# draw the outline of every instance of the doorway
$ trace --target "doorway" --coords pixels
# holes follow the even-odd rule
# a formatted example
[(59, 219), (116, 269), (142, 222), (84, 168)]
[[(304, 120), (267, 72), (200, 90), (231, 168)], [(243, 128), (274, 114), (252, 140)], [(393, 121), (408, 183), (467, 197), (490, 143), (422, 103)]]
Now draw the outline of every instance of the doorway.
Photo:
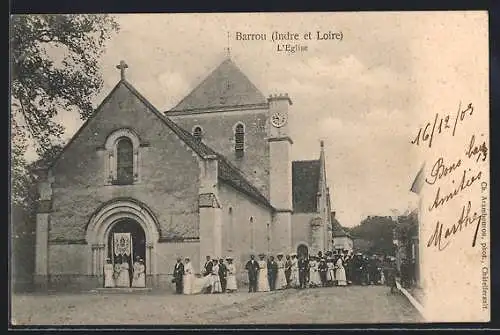
[[(107, 257), (112, 261), (114, 268), (117, 264), (125, 262), (128, 263), (129, 271), (129, 288), (131, 284), (133, 276), (133, 269), (134, 261), (139, 257), (143, 260), (143, 264), (146, 264), (146, 239), (144, 230), (137, 221), (130, 219), (123, 219), (114, 223), (108, 235), (107, 248)], [(115, 235), (124, 233), (130, 237), (130, 248), (117, 248), (116, 246)], [(124, 241), (126, 246), (129, 240)]]

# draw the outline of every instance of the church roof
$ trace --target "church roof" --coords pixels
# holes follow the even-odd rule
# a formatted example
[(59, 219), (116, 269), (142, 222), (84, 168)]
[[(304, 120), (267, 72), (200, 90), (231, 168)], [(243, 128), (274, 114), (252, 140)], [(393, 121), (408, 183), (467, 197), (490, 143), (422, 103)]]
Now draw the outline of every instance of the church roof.
[(320, 160), (310, 160), (306, 161), (292, 161), (292, 183), (293, 205), (294, 212), (317, 212), (317, 197), (319, 190), (320, 168)]
[(214, 70), (196, 87), (172, 109), (165, 114), (178, 112), (187, 113), (198, 110), (203, 110), (218, 109), (226, 107), (257, 105), (267, 104), (266, 98), (238, 67), (234, 63), (230, 58), (225, 60)]

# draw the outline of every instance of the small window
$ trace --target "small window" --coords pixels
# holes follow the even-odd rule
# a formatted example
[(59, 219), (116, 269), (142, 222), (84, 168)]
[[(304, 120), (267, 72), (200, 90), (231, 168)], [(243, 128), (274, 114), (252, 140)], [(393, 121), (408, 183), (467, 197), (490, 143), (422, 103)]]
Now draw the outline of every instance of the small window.
[(117, 147), (117, 183), (122, 184), (132, 184), (134, 179), (134, 161), (133, 144), (131, 140), (127, 137), (123, 137), (118, 140)]
[(240, 158), (243, 157), (244, 153), (244, 138), (245, 134), (244, 132), (244, 128), (242, 124), (238, 124), (235, 129), (235, 151), (236, 157)]
[(202, 131), (201, 127), (198, 126), (194, 128), (193, 132), (193, 136), (194, 136), (196, 140), (201, 141), (202, 137)]

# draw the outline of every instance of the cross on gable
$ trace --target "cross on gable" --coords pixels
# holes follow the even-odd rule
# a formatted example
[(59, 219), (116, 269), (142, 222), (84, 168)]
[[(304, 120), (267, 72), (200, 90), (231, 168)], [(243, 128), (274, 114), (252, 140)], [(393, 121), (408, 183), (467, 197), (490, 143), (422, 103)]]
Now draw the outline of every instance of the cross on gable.
[(116, 66), (117, 69), (120, 69), (121, 75), (121, 79), (124, 80), (125, 78), (125, 69), (129, 68), (128, 67), (128, 65), (124, 62), (126, 61), (121, 60), (119, 65)]

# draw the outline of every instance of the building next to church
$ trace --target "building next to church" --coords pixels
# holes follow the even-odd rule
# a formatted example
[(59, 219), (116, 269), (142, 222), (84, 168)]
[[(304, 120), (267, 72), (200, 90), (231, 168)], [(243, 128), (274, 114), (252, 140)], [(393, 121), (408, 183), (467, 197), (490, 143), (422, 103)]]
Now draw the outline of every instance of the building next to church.
[(336, 213), (334, 210), (331, 214), (332, 237), (333, 249), (336, 250), (346, 250), (350, 253), (352, 253), (354, 247), (352, 238), (349, 232), (346, 231), (339, 222), (336, 217)]
[(130, 233), (132, 259), (139, 255), (145, 261), (147, 287), (171, 286), (171, 274), (177, 257), (190, 256), (196, 272), (200, 272), (206, 256), (217, 257), (234, 256), (239, 280), (246, 280), (246, 273), (242, 267), (251, 254), (302, 253), (314, 253), (332, 248), (330, 193), (326, 177), (324, 144), (318, 141), (316, 160), (292, 161), (291, 152), (294, 141), (290, 135), (288, 117), (293, 111), (292, 99), (286, 94), (264, 96), (228, 57), (171, 110), (162, 113), (150, 103), (126, 80), (124, 63), (118, 66), (121, 70), (121, 79), (51, 164), (40, 169), (39, 204), (37, 217), (35, 282), (39, 287), (64, 288), (94, 288), (103, 286), (103, 268), (106, 258), (115, 259), (113, 237), (117, 233)]

